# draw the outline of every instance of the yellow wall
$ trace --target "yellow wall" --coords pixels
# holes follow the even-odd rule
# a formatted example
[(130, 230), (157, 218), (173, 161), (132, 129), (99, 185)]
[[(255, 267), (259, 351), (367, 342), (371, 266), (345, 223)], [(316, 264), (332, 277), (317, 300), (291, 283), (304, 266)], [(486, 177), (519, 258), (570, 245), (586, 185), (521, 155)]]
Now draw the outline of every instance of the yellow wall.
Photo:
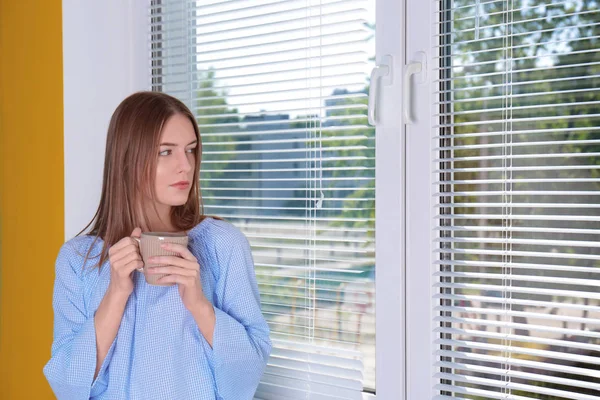
[(64, 237), (63, 121), (62, 60), (62, 13), (60, 0), (0, 0), (0, 263), (0, 399), (49, 399), (54, 398), (42, 372), (43, 365), (49, 358), (52, 339), (52, 311), (51, 300), (54, 274), (54, 261)]

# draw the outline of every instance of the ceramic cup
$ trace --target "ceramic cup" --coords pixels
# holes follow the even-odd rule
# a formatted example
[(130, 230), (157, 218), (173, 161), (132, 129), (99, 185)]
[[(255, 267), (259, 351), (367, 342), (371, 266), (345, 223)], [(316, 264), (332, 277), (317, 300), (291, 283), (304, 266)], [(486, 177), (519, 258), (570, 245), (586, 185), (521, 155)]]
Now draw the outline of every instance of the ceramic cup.
[(141, 238), (134, 238), (139, 242), (141, 255), (144, 263), (144, 267), (137, 270), (144, 274), (146, 282), (151, 285), (164, 286), (171, 286), (175, 284), (171, 283), (166, 283), (162, 284), (157, 282), (160, 278), (168, 274), (149, 274), (148, 271), (154, 267), (166, 266), (163, 264), (151, 264), (147, 261), (150, 257), (157, 256), (179, 256), (178, 253), (161, 248), (160, 245), (164, 243), (176, 243), (187, 247), (188, 243), (188, 238), (187, 234), (183, 233), (157, 232), (146, 232), (141, 234)]

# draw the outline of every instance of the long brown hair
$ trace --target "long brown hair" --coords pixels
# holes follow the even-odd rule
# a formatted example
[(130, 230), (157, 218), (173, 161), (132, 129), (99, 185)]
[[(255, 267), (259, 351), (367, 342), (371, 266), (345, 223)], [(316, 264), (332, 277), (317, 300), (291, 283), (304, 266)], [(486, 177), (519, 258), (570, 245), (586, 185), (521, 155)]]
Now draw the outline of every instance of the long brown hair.
[[(152, 230), (152, 226), (147, 226), (148, 217), (141, 205), (144, 196), (149, 196), (155, 202), (154, 184), (159, 146), (162, 129), (168, 119), (177, 113), (190, 119), (197, 139), (194, 175), (189, 196), (185, 204), (172, 207), (170, 216), (173, 226), (181, 231), (187, 231), (204, 219), (200, 188), (198, 182), (202, 150), (200, 133), (194, 116), (183, 102), (162, 92), (135, 92), (120, 103), (113, 114), (108, 128), (101, 198), (97, 211), (90, 222), (77, 236), (81, 234), (92, 225), (88, 235), (95, 236), (94, 244), (100, 237), (104, 242), (98, 264), (94, 265), (100, 267), (108, 257), (108, 248), (124, 237), (129, 236), (135, 227), (145, 225), (147, 229)], [(92, 245), (84, 258), (89, 259)]]

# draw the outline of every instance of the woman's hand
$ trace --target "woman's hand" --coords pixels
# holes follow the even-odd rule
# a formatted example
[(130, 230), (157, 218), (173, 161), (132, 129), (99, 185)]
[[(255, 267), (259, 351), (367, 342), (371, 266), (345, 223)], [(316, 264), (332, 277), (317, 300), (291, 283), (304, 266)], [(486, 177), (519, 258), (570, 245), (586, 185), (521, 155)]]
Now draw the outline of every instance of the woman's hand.
[(152, 267), (147, 269), (146, 273), (155, 274), (169, 274), (157, 280), (160, 283), (177, 283), (180, 296), (186, 308), (193, 313), (199, 309), (206, 307), (209, 303), (203, 293), (200, 276), (200, 269), (199, 264), (195, 256), (183, 245), (172, 243), (165, 243), (160, 246), (166, 250), (176, 252), (181, 256), (159, 256), (151, 257), (148, 261), (149, 264), (162, 264), (167, 265), (162, 267)]
[(110, 247), (109, 252), (110, 270), (110, 281), (109, 288), (112, 292), (128, 296), (132, 293), (134, 286), (132, 276), (133, 272), (144, 265), (140, 254), (138, 241), (134, 237), (140, 238), (141, 232), (141, 228), (135, 228), (130, 237), (125, 237)]

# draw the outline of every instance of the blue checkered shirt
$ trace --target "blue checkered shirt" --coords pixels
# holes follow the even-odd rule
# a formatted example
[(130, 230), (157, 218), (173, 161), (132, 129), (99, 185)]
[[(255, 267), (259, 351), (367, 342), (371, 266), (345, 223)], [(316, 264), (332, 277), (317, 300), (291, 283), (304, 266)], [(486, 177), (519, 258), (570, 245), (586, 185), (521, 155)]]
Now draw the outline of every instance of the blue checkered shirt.
[(189, 248), (199, 261), (202, 284), (205, 295), (213, 303), (216, 319), (212, 348), (205, 339), (192, 316), (183, 305), (177, 286), (163, 287), (148, 285), (140, 272), (134, 273), (134, 291), (129, 297), (119, 329), (96, 379), (94, 375), (96, 367), (96, 344), (94, 315), (107, 289), (110, 278), (109, 260), (99, 268), (90, 268), (99, 258), (92, 258), (83, 265), (84, 257), (91, 245), (93, 255), (100, 253), (102, 241), (89, 236), (77, 237), (63, 244), (56, 262), (56, 275), (53, 298), (54, 318), (54, 338), (51, 350), (51, 358), (44, 368), (44, 373), (58, 399), (72, 400), (81, 399), (137, 400), (162, 399), (252, 399), (266, 365), (271, 349), (268, 326), (261, 312), (259, 295), (250, 247), (244, 234), (228, 222), (207, 218), (189, 232)]

